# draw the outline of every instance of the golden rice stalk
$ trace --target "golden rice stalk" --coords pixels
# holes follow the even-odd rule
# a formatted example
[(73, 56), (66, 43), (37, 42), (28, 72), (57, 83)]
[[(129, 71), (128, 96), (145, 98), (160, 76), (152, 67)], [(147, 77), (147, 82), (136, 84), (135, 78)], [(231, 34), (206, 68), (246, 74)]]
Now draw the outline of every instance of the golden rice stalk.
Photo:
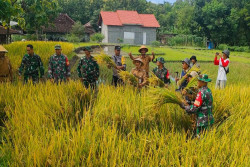
[(157, 87), (159, 88), (152, 88), (152, 86), (149, 90), (149, 96), (147, 97), (148, 99), (149, 104), (148, 107), (153, 108), (158, 108), (167, 103), (180, 104), (178, 105), (182, 104), (183, 98), (182, 100), (181, 96), (176, 93), (175, 90), (171, 89), (164, 89)]
[(119, 71), (119, 75), (121, 79), (122, 79), (124, 83), (131, 85), (135, 85), (134, 86), (138, 85), (138, 80), (134, 75), (127, 71)]
[(200, 68), (196, 67), (198, 66), (193, 66), (185, 75), (185, 76), (183, 76), (178, 82), (179, 87), (184, 81), (185, 79), (185, 77), (186, 76), (190, 74), (192, 71), (199, 72), (200, 72)]
[(160, 79), (152, 72), (151, 73), (151, 77), (149, 78), (148, 79), (150, 86), (156, 87), (156, 86), (160, 87), (164, 87), (165, 85), (165, 83)]
[(194, 77), (190, 80), (185, 88), (185, 90), (187, 90), (191, 88), (197, 87), (198, 77), (197, 75), (196, 77)]
[(116, 66), (115, 62), (113, 61), (111, 57), (104, 53), (104, 51), (101, 51), (100, 55), (96, 56), (95, 58), (99, 64), (101, 64), (105, 63), (105, 64), (115, 68)]

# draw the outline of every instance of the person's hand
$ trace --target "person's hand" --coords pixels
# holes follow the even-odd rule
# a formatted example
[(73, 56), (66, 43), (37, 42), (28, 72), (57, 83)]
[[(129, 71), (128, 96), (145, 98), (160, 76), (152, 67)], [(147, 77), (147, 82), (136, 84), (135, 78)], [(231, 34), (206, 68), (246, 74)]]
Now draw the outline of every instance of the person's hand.
[(54, 83), (54, 79), (52, 78), (49, 80), (53, 83)]
[(187, 79), (188, 77), (188, 75), (184, 75), (184, 78)]
[(219, 57), (222, 58), (222, 54), (219, 54)]
[(184, 100), (182, 101), (185, 106), (189, 106), (189, 105), (186, 100)]
[(144, 86), (141, 84), (139, 84), (138, 87), (141, 88)]
[(65, 78), (68, 80), (66, 81), (70, 81), (70, 77)]
[(168, 84), (164, 84), (166, 85), (163, 87), (168, 88)]

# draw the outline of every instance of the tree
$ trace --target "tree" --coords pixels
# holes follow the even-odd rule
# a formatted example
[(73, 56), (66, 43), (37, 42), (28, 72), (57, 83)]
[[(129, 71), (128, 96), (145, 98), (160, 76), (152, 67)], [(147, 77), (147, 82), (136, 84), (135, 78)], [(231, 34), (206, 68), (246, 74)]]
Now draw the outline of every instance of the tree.
[(20, 4), (18, 0), (1, 0), (0, 3), (0, 19), (4, 27), (7, 28), (7, 36), (6, 43), (9, 43), (11, 39), (10, 38), (10, 27), (11, 29), (10, 22), (12, 20), (17, 20), (20, 26), (23, 27), (24, 27), (24, 19), (22, 17), (23, 11)]
[(37, 40), (38, 38), (38, 34), (41, 33), (42, 33), (42, 28), (44, 27), (48, 27), (54, 20), (57, 15), (59, 10), (57, 0), (41, 0), (43, 1), (37, 0), (22, 0), (22, 7), (24, 11), (24, 17), (26, 21), (26, 29), (30, 32), (35, 32), (37, 36)]
[(90, 37), (91, 39), (91, 41), (98, 42), (98, 43), (102, 42), (102, 40), (106, 37), (104, 35), (100, 33), (97, 33), (95, 34)]

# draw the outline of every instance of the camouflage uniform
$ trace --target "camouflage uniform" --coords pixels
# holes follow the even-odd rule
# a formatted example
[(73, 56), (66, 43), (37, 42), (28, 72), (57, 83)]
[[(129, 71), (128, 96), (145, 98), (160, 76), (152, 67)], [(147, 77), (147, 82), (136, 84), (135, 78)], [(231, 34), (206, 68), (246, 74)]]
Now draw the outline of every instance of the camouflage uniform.
[(168, 70), (164, 67), (161, 69), (160, 69), (157, 67), (153, 69), (153, 73), (166, 84), (170, 84), (170, 79)]
[(29, 80), (27, 79), (32, 79), (33, 83), (37, 83), (39, 80), (39, 72), (37, 71), (40, 71), (40, 78), (42, 78), (44, 74), (44, 69), (43, 64), (40, 57), (36, 54), (35, 54), (32, 56), (25, 54), (22, 60), (21, 65), (19, 68), (19, 75), (21, 76), (24, 69), (24, 82), (26, 82)]
[(212, 112), (212, 107), (213, 99), (211, 91), (207, 86), (203, 86), (205, 87), (200, 88), (195, 101), (193, 105), (185, 107), (186, 112), (192, 114), (192, 113), (196, 114), (197, 118), (197, 127), (196, 134), (198, 135), (201, 131), (205, 130), (214, 123), (214, 120)]
[(12, 81), (13, 77), (12, 67), (9, 59), (7, 58), (9, 57), (4, 56), (0, 56), (0, 82), (3, 82)]
[(96, 85), (96, 81), (98, 80), (99, 74), (99, 66), (92, 56), (89, 57), (91, 58), (87, 58), (86, 56), (82, 58), (81, 58), (78, 65), (77, 69), (79, 78), (82, 78), (83, 80), (84, 85), (87, 89), (90, 85), (93, 89)]
[(50, 79), (54, 79), (54, 80), (56, 83), (64, 81), (66, 81), (66, 79), (70, 77), (71, 73), (70, 75), (69, 62), (68, 57), (62, 54), (58, 56), (58, 55), (55, 54), (51, 56), (49, 60), (48, 73)]

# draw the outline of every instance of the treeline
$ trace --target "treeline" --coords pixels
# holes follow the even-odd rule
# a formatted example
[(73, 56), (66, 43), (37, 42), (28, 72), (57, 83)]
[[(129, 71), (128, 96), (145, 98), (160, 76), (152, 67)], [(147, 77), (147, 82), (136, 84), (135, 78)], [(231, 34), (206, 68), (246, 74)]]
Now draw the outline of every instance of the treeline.
[[(67, 13), (73, 20), (78, 21), (84, 24), (90, 21), (96, 30), (98, 30), (98, 24), (99, 14), (101, 10), (109, 11), (124, 10), (135, 10), (139, 13), (152, 13), (155, 15), (161, 26), (158, 30), (158, 35), (169, 33), (188, 35), (194, 35), (202, 38), (206, 37), (217, 45), (221, 44), (225, 44), (233, 46), (250, 46), (250, 0), (178, 0), (172, 4), (166, 2), (163, 4), (156, 4), (142, 0), (62, 0), (45, 0), (41, 1), (33, 0), (4, 0), (0, 2), (1, 10), (0, 14), (1, 20), (5, 20), (10, 21), (5, 18), (11, 16), (11, 18), (14, 18), (24, 25), (25, 29), (39, 33), (42, 26), (48, 26), (56, 16), (56, 14), (63, 13)], [(4, 4), (9, 2), (12, 2), (17, 10), (11, 10), (8, 14), (8, 8), (4, 8)], [(7, 10), (8, 15), (4, 15)]]

